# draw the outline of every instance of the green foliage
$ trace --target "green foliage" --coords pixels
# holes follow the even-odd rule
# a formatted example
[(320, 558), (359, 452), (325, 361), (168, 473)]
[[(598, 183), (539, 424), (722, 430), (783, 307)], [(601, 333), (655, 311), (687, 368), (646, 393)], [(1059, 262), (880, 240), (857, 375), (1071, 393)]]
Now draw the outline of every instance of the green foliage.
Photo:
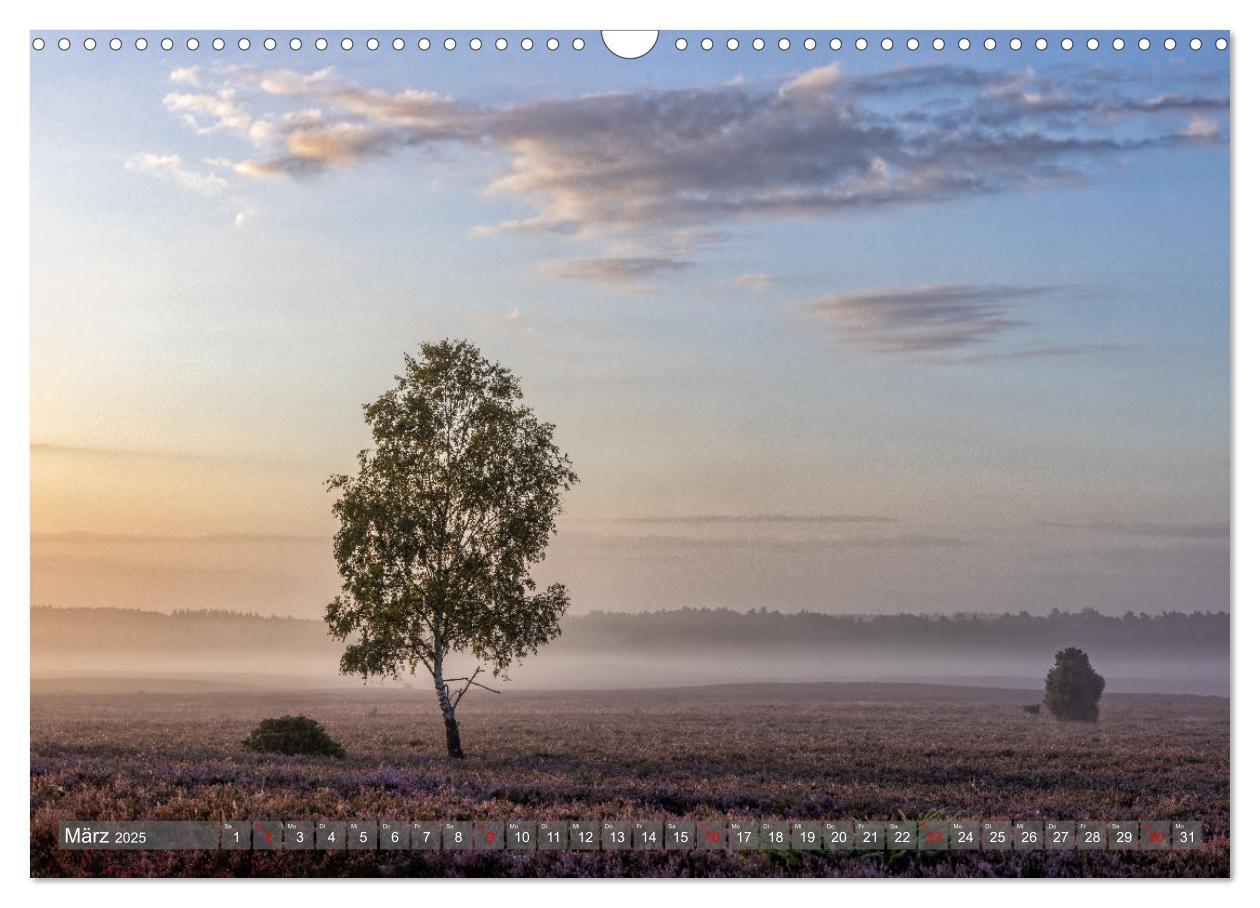
[(409, 356), (394, 388), (363, 408), (375, 447), (360, 452), (357, 475), (332, 475), (327, 486), (340, 495), (332, 509), (340, 524), (333, 546), (343, 591), (327, 608), (325, 619), (333, 638), (350, 641), (341, 659), (342, 673), (396, 678), (423, 666), (432, 676), (446, 723), (450, 755), (461, 756), (453, 710), (476, 676), (464, 678), (465, 688), (452, 697), (442, 670), (449, 653), (468, 653), (497, 675), (554, 638), (570, 601), (562, 583), (538, 593), (529, 569), (543, 559), (561, 511), (561, 495), (578, 481), (569, 459), (553, 442), (554, 425), (539, 421), (523, 402), (518, 379), (506, 368), (485, 358), (471, 342), (445, 340), (422, 346), (420, 358)]
[(543, 559), (561, 509), (561, 494), (578, 481), (567, 458), (552, 441), (554, 426), (539, 421), (521, 401), (519, 382), (509, 370), (486, 359), (470, 342), (448, 340), (422, 346), (421, 357), (405, 356), (406, 369), (392, 389), (364, 408), (376, 448), (359, 453), (359, 474), (331, 476), (327, 486), (341, 495), (332, 509), (340, 524), (333, 549), (344, 589), (326, 611), (331, 635), (340, 640), (359, 633), (340, 661), (343, 673), (397, 677), (424, 664), (431, 672), (448, 652), (469, 652), (500, 675), (512, 663), (554, 638), (569, 599), (563, 585), (556, 584), (537, 594), (528, 568)]
[(1040, 713), (1040, 708), (1041, 704), (1032, 704), (1030, 705), (1025, 705), (1023, 709), (1025, 713), (1031, 716), (1038, 716)]
[(246, 749), (261, 753), (275, 753), (292, 755), (330, 756), (340, 758), (346, 756), (343, 747), (331, 738), (317, 721), (304, 715), (286, 715), (279, 718), (264, 719), (242, 743)]
[(1074, 647), (1070, 647), (1057, 652), (1054, 665), (1046, 676), (1044, 703), (1054, 717), (1062, 721), (1074, 721), (1097, 722), (1099, 715), (1099, 704), (1105, 685), (1105, 679), (1093, 669), (1086, 652)]

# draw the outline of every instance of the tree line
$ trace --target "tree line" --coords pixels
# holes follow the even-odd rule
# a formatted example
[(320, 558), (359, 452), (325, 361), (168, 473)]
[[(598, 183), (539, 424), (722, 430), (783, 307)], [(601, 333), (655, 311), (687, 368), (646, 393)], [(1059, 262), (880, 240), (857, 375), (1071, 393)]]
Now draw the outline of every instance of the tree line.
[[(802, 611), (685, 608), (627, 613), (598, 611), (564, 618), (559, 645), (566, 649), (722, 649), (743, 644), (796, 646), (887, 645), (940, 648), (1039, 645), (1063, 639), (1086, 645), (1108, 644), (1133, 651), (1154, 648), (1228, 651), (1230, 617), (1228, 612), (1172, 612), (1107, 615), (1091, 609), (1045, 613), (841, 615)], [(78, 644), (96, 647), (171, 647), (238, 646), (249, 649), (326, 649), (331, 646), (323, 621), (226, 610), (178, 610), (168, 613), (129, 609), (93, 609), (38, 606), (31, 609), (32, 646)]]

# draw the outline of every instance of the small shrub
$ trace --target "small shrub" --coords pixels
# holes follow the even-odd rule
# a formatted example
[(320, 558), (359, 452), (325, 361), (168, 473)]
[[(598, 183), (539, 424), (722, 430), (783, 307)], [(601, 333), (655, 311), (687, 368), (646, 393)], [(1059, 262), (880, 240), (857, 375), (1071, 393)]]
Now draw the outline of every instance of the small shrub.
[(1038, 716), (1040, 713), (1040, 704), (1033, 704), (1029, 705), (1024, 705), (1023, 709), (1025, 713), (1031, 716)]
[(1055, 718), (1064, 721), (1097, 722), (1099, 715), (1099, 702), (1105, 686), (1105, 679), (1092, 668), (1087, 653), (1075, 647), (1070, 647), (1056, 653), (1055, 663), (1046, 676), (1044, 703)]
[(246, 749), (261, 753), (274, 753), (292, 755), (330, 756), (340, 758), (346, 756), (343, 747), (329, 736), (322, 726), (315, 720), (304, 715), (264, 719), (242, 743)]

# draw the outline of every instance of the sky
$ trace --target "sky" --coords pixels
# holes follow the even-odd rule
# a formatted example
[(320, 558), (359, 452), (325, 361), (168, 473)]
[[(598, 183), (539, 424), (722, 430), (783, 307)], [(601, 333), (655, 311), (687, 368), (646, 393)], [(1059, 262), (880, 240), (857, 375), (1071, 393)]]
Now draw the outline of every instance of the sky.
[(48, 605), (232, 609), (316, 617), (337, 591), (327, 475), (351, 470), (368, 437), (360, 407), (390, 387), (406, 353), (440, 337), (467, 338), (513, 370), (580, 476), (538, 579), (568, 583), (575, 612), (696, 606), (864, 613), (1097, 609), (1108, 613), (1229, 608), (1229, 52), (1204, 48), (1073, 47), (969, 48), (855, 48), (856, 34), (819, 34), (813, 51), (797, 33), (703, 51), (698, 33), (666, 34), (644, 59), (618, 60), (590, 33), (580, 51), (509, 33), (507, 46), (417, 47), (418, 34), (403, 33), (405, 48), (316, 46), (314, 33), (267, 52), (260, 32), (246, 51), (148, 34), (147, 50), (51, 46), (31, 54), (31, 456), (32, 602)]

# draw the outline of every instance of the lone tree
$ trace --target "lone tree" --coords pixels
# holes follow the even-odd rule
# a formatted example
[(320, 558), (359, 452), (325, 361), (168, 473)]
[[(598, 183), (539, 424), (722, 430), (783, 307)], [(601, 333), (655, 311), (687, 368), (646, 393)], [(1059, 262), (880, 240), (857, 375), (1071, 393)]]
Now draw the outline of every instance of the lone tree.
[(1105, 686), (1105, 679), (1092, 668), (1087, 653), (1078, 648), (1070, 647), (1056, 653), (1054, 665), (1047, 674), (1045, 688), (1044, 703), (1055, 718), (1064, 721), (1097, 722), (1099, 715), (1099, 702)]
[[(333, 510), (340, 523), (333, 549), (342, 580), (342, 593), (326, 609), (329, 633), (340, 641), (358, 633), (340, 659), (341, 673), (396, 678), (421, 666), (432, 676), (445, 727), (449, 757), (463, 758), (456, 709), (471, 686), (492, 690), (476, 680), (487, 665), (493, 676), (501, 676), (511, 664), (555, 638), (570, 600), (562, 583), (538, 593), (529, 568), (542, 560), (562, 509), (561, 494), (578, 482), (569, 458), (552, 442), (554, 425), (539, 421), (523, 402), (519, 382), (510, 370), (487, 359), (467, 340), (423, 344), (419, 358), (408, 355), (395, 387), (364, 408), (375, 447), (360, 452), (358, 475), (333, 475), (328, 489), (340, 493)], [(466, 677), (445, 678), (446, 657), (454, 653), (471, 654), (478, 666)]]

